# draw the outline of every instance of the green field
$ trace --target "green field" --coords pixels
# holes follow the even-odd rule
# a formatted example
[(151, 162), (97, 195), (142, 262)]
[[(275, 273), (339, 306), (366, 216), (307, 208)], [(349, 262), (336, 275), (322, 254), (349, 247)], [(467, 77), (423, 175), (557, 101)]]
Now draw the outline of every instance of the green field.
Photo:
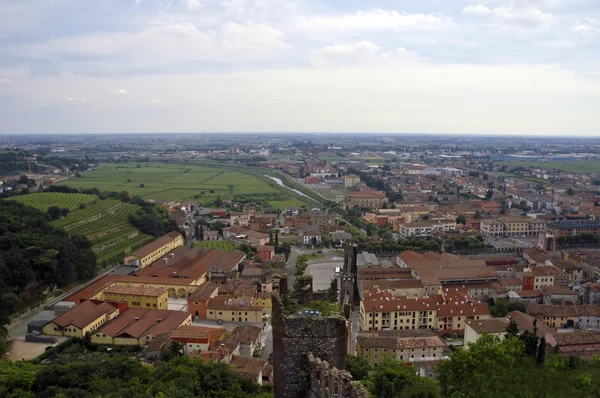
[(50, 207), (55, 206), (68, 209), (71, 211), (78, 209), (81, 203), (87, 204), (98, 199), (96, 195), (80, 194), (72, 194), (49, 192), (42, 192), (32, 194), (17, 196), (9, 199), (12, 200), (17, 201), (26, 205), (34, 207), (42, 211), (47, 211)]
[(140, 208), (136, 205), (122, 202), (115, 199), (103, 199), (85, 209), (75, 211), (66, 217), (57, 220), (51, 223), (72, 234), (81, 234), (87, 237), (93, 244), (92, 248), (96, 254), (98, 263), (118, 261), (122, 258), (125, 252), (129, 252), (151, 241), (153, 237), (142, 234), (128, 222), (128, 215)]
[(216, 248), (220, 249), (225, 252), (229, 252), (234, 251), (236, 247), (232, 242), (228, 241), (204, 241), (202, 242), (195, 242), (193, 246), (196, 247), (200, 247), (208, 249), (212, 249)]
[(532, 168), (537, 168), (547, 170), (551, 170), (553, 169), (560, 170), (571, 173), (600, 173), (600, 162), (592, 162), (576, 161), (562, 162), (558, 161), (552, 162), (535, 161), (530, 162), (526, 161), (507, 161), (503, 162), (496, 162), (496, 163), (507, 165), (505, 166)]
[(199, 195), (199, 202), (208, 206), (219, 196), (222, 200), (232, 199), (240, 195), (272, 195), (273, 206), (284, 208), (288, 205), (303, 205), (302, 199), (292, 197), (289, 191), (255, 172), (247, 172), (239, 171), (229, 167), (190, 165), (173, 164), (143, 163), (138, 168), (136, 164), (119, 165), (115, 164), (106, 164), (95, 170), (85, 172), (81, 177), (61, 182), (61, 184), (77, 188), (97, 188), (102, 191), (126, 191), (133, 196), (138, 195), (147, 200), (162, 201), (179, 201), (194, 200), (195, 195)]

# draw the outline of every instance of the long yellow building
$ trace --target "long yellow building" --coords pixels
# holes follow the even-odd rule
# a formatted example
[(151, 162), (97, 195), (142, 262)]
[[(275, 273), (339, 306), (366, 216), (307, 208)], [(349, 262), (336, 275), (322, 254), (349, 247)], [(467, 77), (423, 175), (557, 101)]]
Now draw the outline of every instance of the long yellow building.
[(172, 251), (181, 246), (183, 246), (183, 236), (178, 232), (173, 231), (167, 234), (134, 251), (131, 255), (125, 257), (124, 262), (125, 264), (141, 266), (143, 268), (153, 263)]
[(106, 302), (96, 302), (87, 300), (78, 305), (51, 321), (42, 328), (43, 334), (54, 336), (66, 336), (70, 337), (83, 338), (88, 332), (92, 332), (119, 315), (119, 310), (116, 305)]
[(360, 332), (357, 337), (357, 355), (362, 358), (366, 359), (372, 366), (382, 362), (387, 358), (398, 361), (409, 362), (420, 360), (437, 360), (442, 358), (445, 344), (432, 330), (420, 330), (398, 330), (370, 332)]
[(168, 309), (168, 302), (167, 289), (159, 287), (135, 286), (129, 286), (113, 285), (102, 292), (98, 294), (99, 298), (105, 301), (127, 302), (129, 307), (156, 309)]

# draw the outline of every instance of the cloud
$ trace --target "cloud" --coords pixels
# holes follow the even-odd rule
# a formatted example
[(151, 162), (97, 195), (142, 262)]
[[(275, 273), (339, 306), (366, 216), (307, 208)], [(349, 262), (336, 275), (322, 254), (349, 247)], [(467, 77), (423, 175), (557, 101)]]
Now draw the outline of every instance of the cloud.
[(84, 99), (80, 97), (76, 98), (71, 97), (67, 97), (66, 99), (65, 97), (65, 101), (70, 102), (84, 102)]
[(112, 91), (112, 94), (115, 95), (124, 96), (122, 95), (127, 95), (129, 94), (127, 90), (123, 89), (119, 89)]
[(463, 7), (462, 13), (466, 14), (470, 14), (486, 16), (493, 14), (493, 11), (489, 8), (483, 5), (479, 4), (475, 5), (470, 5), (464, 8)]
[(477, 17), (489, 17), (495, 22), (508, 24), (528, 26), (534, 27), (551, 25), (556, 19), (553, 14), (544, 12), (537, 8), (530, 6), (519, 6), (517, 2), (513, 2), (508, 6), (489, 8), (481, 4), (470, 5), (462, 9), (462, 13), (473, 15)]
[(187, 0), (187, 1), (186, 5), (188, 10), (193, 11), (195, 11), (203, 7), (200, 1), (198, 0)]
[(586, 17), (582, 20), (577, 20), (576, 24), (572, 28), (572, 32), (587, 36), (592, 36), (600, 33), (600, 20), (594, 18)]
[(363, 40), (352, 44), (328, 46), (319, 50), (313, 51), (311, 55), (311, 61), (314, 66), (322, 67), (327, 66), (334, 66), (353, 67), (359, 65), (370, 65), (402, 61), (412, 60), (416, 59), (415, 55), (403, 48), (399, 48), (391, 51), (387, 51), (367, 40)]
[(153, 105), (163, 105), (164, 103), (163, 101), (156, 99), (149, 102), (149, 103)]
[(340, 31), (363, 30), (405, 30), (411, 28), (430, 28), (441, 24), (449, 19), (432, 14), (416, 13), (408, 13), (394, 10), (374, 9), (367, 11), (359, 11), (352, 13), (348, 13), (335, 15), (317, 15), (301, 18), (299, 24), (303, 29), (331, 29)]
[(12, 79), (8, 78), (0, 78), (0, 85), (5, 84), (14, 84), (14, 81)]

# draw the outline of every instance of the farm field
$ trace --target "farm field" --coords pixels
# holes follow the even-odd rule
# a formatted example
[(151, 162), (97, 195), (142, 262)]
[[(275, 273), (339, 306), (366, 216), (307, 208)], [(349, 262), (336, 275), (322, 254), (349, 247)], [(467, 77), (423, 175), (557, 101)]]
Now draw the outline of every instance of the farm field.
[(216, 248), (220, 249), (225, 252), (229, 252), (234, 251), (236, 247), (232, 242), (222, 240), (224, 241), (208, 241), (196, 242), (192, 245), (195, 247), (201, 247), (207, 249), (212, 249)]
[(600, 173), (600, 162), (569, 161), (565, 162), (556, 161), (552, 162), (532, 161), (533, 162), (525, 161), (516, 161), (514, 162), (495, 162), (497, 163), (515, 167), (536, 168), (547, 170), (557, 169), (571, 173)]
[(42, 193), (37, 193), (12, 197), (9, 200), (17, 201), (26, 205), (34, 207), (44, 212), (47, 211), (50, 207), (55, 206), (68, 209), (71, 211), (78, 209), (81, 203), (88, 204), (98, 199), (97, 196), (88, 194), (72, 194), (49, 192), (40, 192)]
[(297, 204), (302, 202), (290, 196), (288, 191), (275, 183), (250, 173), (246, 173), (228, 168), (210, 167), (195, 165), (144, 163), (138, 167), (134, 164), (106, 164), (95, 170), (86, 172), (80, 177), (59, 183), (77, 188), (91, 188), (95, 187), (102, 191), (126, 191), (133, 196), (138, 195), (147, 200), (162, 201), (178, 201), (195, 200), (195, 194), (199, 196), (198, 201), (205, 205), (211, 205), (218, 196), (223, 200), (233, 199), (238, 195), (273, 195), (274, 206), (284, 207), (289, 203)]

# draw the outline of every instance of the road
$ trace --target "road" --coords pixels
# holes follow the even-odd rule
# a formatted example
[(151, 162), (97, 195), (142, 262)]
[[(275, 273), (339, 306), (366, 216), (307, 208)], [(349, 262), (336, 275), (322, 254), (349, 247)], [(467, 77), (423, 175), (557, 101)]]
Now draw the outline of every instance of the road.
[(300, 253), (298, 248), (292, 246), (291, 249), (290, 254), (286, 263), (286, 269), (288, 277), (288, 290), (291, 291), (294, 285), (294, 275), (296, 267), (295, 267), (297, 259)]
[(263, 360), (268, 360), (270, 355), (273, 350), (273, 338), (272, 327), (269, 323), (263, 332), (263, 337), (261, 341), (262, 349), (260, 358)]
[(357, 336), (360, 328), (359, 319), (360, 314), (359, 307), (354, 307), (351, 314), (351, 332), (350, 355), (357, 355)]
[(255, 323), (235, 322), (223, 321), (222, 324), (218, 324), (216, 320), (202, 319), (194, 320), (192, 322), (193, 325), (206, 327), (217, 328), (223, 328), (228, 331), (232, 331), (236, 326), (242, 326), (246, 324), (262, 327), (263, 323)]

